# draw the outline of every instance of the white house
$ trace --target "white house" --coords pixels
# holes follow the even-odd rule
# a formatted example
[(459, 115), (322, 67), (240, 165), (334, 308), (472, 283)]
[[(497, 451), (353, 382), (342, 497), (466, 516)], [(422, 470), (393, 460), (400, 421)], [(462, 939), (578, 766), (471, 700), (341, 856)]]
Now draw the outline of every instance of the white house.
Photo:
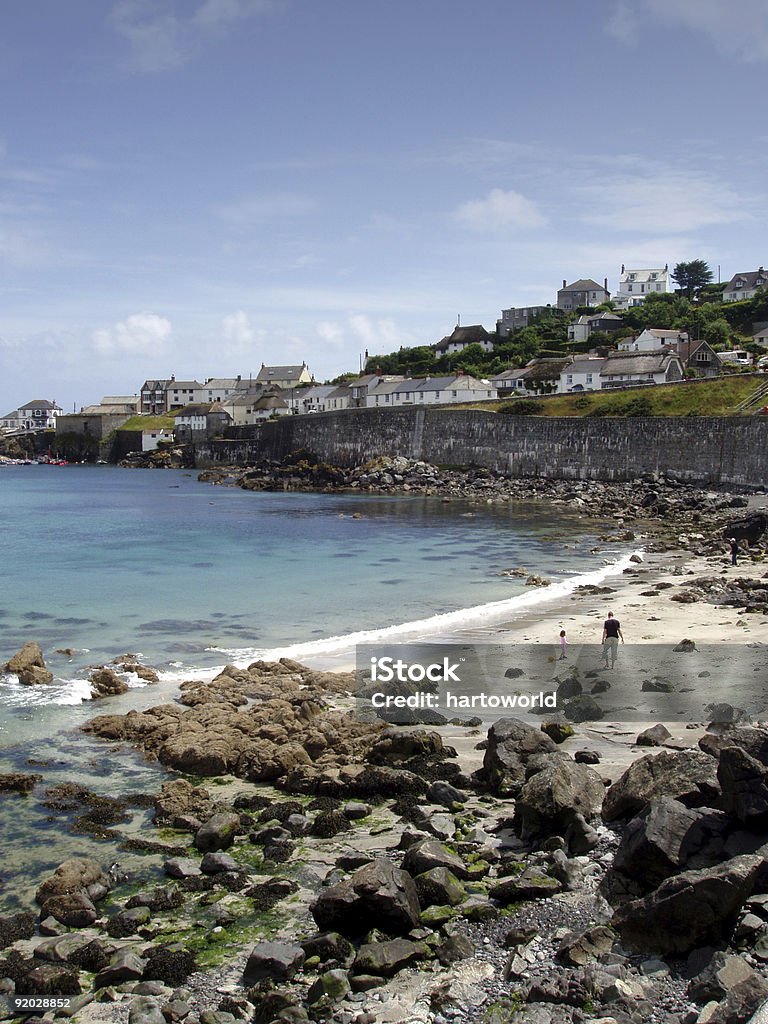
[(764, 324), (760, 325), (755, 325), (755, 332), (752, 337), (752, 341), (757, 344), (768, 347), (768, 324)]
[(648, 294), (669, 293), (673, 291), (668, 264), (662, 268), (650, 269), (628, 269), (622, 264), (618, 290), (614, 297), (614, 309), (619, 310), (640, 305), (644, 302)]
[(503, 372), (492, 378), (490, 383), (497, 389), (498, 397), (521, 396), (525, 397), (553, 393), (558, 390), (561, 371), (574, 360), (569, 356), (564, 358), (550, 358), (542, 357), (531, 360), (524, 368), (512, 368)]
[(365, 398), (365, 408), (377, 408), (382, 407), (389, 408), (394, 406), (393, 394), (400, 386), (403, 382), (403, 378), (399, 378), (394, 380), (383, 380), (378, 384), (369, 388)]
[(197, 380), (180, 381), (172, 377), (168, 383), (165, 390), (166, 406), (165, 411), (169, 412), (193, 403), (195, 393), (199, 391), (202, 386)]
[(9, 430), (42, 430), (55, 428), (57, 416), (62, 413), (62, 409), (54, 402), (42, 399), (35, 399), (10, 412), (0, 420), (0, 425)]
[(296, 393), (296, 408), (299, 414), (304, 414), (322, 412), (326, 411), (325, 401), (330, 394), (337, 389), (335, 385), (315, 385), (301, 390)]
[(617, 352), (603, 359), (599, 358), (576, 359), (561, 371), (559, 393), (567, 393), (603, 390), (649, 384), (668, 383), (684, 379), (684, 371), (681, 359), (674, 352), (665, 349), (648, 352), (629, 353)]
[(657, 350), (663, 347), (669, 346), (676, 348), (678, 344), (688, 342), (689, 338), (687, 333), (676, 330), (646, 328), (636, 337), (631, 337), (620, 340), (617, 347), (621, 352), (647, 352)]
[(232, 422), (230, 414), (225, 410), (220, 402), (212, 403), (195, 403), (185, 407), (177, 412), (174, 418), (176, 439), (180, 441), (191, 441), (215, 436), (221, 434)]
[(497, 399), (497, 389), (487, 380), (480, 381), (468, 375), (461, 374), (443, 377), (427, 378), (418, 385), (414, 392), (415, 398), (414, 404), (445, 404)]
[(157, 428), (155, 429), (147, 429), (142, 431), (142, 452), (147, 452), (156, 450), (161, 442), (172, 442), (175, 440), (173, 430)]
[(681, 359), (676, 353), (664, 349), (655, 351), (631, 353), (614, 353), (606, 359), (600, 373), (601, 385), (602, 389), (630, 386), (634, 384), (664, 384), (682, 380), (684, 376), (684, 369)]
[(582, 315), (575, 321), (567, 326), (567, 337), (569, 342), (575, 342), (587, 340), (590, 333), (590, 317), (587, 315)]
[(761, 265), (756, 272), (737, 273), (726, 286), (723, 293), (723, 302), (736, 301), (750, 299), (754, 297), (758, 289), (768, 285), (768, 274)]
[(494, 346), (492, 337), (482, 325), (473, 325), (464, 327), (457, 326), (449, 336), (443, 338), (439, 343), (434, 346), (436, 356), (447, 355), (460, 352), (470, 345), (477, 344), (486, 352), (492, 351)]
[(345, 385), (341, 385), (334, 388), (324, 401), (325, 411), (337, 411), (349, 408), (351, 403), (352, 395), (351, 388)]
[(606, 360), (600, 357), (586, 357), (575, 359), (562, 368), (559, 378), (558, 393), (591, 391), (600, 390), (601, 386), (600, 372)]
[(619, 329), (624, 326), (624, 319), (614, 313), (602, 312), (601, 313), (581, 316), (567, 327), (567, 333), (568, 341), (575, 342), (586, 340), (595, 332), (601, 332), (610, 333)]
[(236, 378), (208, 378), (193, 395), (192, 404), (222, 402), (244, 385), (242, 379), (239, 374)]

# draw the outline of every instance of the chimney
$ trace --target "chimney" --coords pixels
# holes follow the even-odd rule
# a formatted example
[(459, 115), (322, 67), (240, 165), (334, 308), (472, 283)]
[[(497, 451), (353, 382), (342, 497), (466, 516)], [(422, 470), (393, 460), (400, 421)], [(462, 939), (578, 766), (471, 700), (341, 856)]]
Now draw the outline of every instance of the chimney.
[(626, 265), (622, 264), (621, 269), (621, 274), (624, 274), (625, 272), (625, 266)]
[(608, 290), (608, 284), (607, 277), (605, 277), (604, 280), (604, 290), (607, 294)]
[(563, 281), (562, 286), (564, 290), (567, 286), (567, 284), (566, 279), (563, 279)]

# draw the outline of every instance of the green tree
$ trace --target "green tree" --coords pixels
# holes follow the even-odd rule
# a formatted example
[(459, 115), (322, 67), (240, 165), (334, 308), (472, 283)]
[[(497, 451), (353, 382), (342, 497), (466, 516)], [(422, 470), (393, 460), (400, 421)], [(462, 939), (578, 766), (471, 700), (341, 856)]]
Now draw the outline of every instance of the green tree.
[(731, 328), (727, 321), (721, 318), (711, 320), (711, 321), (705, 325), (702, 332), (705, 340), (712, 345), (727, 345), (731, 334)]
[(672, 279), (676, 282), (682, 294), (691, 299), (697, 294), (700, 289), (712, 282), (714, 275), (706, 262), (700, 259), (677, 263), (671, 275)]

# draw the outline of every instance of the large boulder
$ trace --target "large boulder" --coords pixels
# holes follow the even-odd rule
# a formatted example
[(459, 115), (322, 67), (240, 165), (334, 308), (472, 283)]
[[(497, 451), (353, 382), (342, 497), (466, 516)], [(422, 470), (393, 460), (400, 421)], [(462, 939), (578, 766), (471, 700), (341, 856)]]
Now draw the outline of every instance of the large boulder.
[(412, 877), (383, 857), (361, 867), (347, 879), (322, 891), (310, 910), (321, 931), (337, 931), (346, 936), (358, 936), (376, 927), (389, 934), (405, 935), (418, 924), (420, 913), (418, 894)]
[(392, 940), (367, 944), (360, 947), (353, 963), (353, 972), (360, 974), (389, 977), (405, 967), (428, 956), (430, 951), (425, 944), (415, 942), (402, 938)]
[(34, 641), (29, 641), (3, 665), (3, 671), (16, 674), (19, 678), (19, 682), (25, 685), (34, 685), (47, 684), (53, 681), (53, 675), (46, 667), (40, 645)]
[(52, 917), (63, 925), (72, 928), (84, 928), (89, 926), (97, 920), (98, 914), (93, 903), (84, 891), (69, 893), (52, 896), (43, 902), (41, 913), (43, 917)]
[(678, 800), (689, 807), (710, 806), (716, 801), (720, 790), (717, 778), (717, 760), (699, 751), (664, 751), (657, 754), (649, 754), (635, 761), (608, 790), (603, 801), (602, 816), (605, 821), (612, 821), (629, 818), (635, 815), (652, 800), (666, 796)]
[(92, 698), (97, 699), (110, 696), (118, 695), (124, 693), (129, 689), (128, 684), (117, 675), (113, 669), (103, 667), (92, 672), (90, 676)]
[(765, 881), (765, 860), (758, 853), (736, 857), (710, 868), (684, 872), (663, 882), (656, 891), (640, 899), (628, 902), (616, 910), (612, 922), (626, 948), (633, 951), (654, 952), (664, 955), (686, 954), (697, 947), (720, 944), (727, 935), (734, 923), (743, 904), (752, 893), (760, 890)]
[(267, 979), (278, 982), (289, 980), (304, 965), (305, 953), (301, 946), (283, 942), (263, 942), (253, 947), (246, 964), (243, 976), (243, 982), (247, 987)]
[(158, 825), (167, 825), (173, 828), (189, 829), (190, 820), (205, 821), (211, 817), (213, 810), (213, 800), (208, 790), (201, 786), (194, 786), (186, 780), (179, 779), (163, 783), (159, 794), (155, 799), (154, 822)]
[(80, 892), (84, 892), (92, 899), (102, 898), (110, 888), (109, 879), (97, 861), (90, 858), (72, 858), (59, 865), (53, 875), (44, 880), (39, 887), (36, 894), (36, 901), (41, 905), (46, 903), (51, 897)]
[(641, 886), (644, 892), (654, 888), (665, 879), (686, 868), (702, 868), (721, 861), (729, 825), (727, 815), (717, 810), (688, 808), (678, 801), (664, 797), (650, 803), (628, 824), (614, 859), (613, 869)]
[(531, 757), (538, 754), (555, 752), (557, 748), (555, 742), (545, 733), (517, 719), (511, 718), (503, 718), (494, 723), (488, 731), (487, 744), (480, 776), (481, 781), (497, 794), (505, 796), (516, 796), (520, 791), (525, 781), (525, 766)]
[(233, 812), (224, 812), (214, 815), (202, 825), (195, 835), (194, 844), (196, 849), (204, 853), (229, 849), (233, 844), (236, 836), (241, 827), (240, 816)]
[(605, 787), (599, 775), (587, 765), (578, 764), (566, 755), (555, 754), (542, 757), (536, 764), (542, 767), (526, 781), (517, 799), (515, 810), (515, 829), (525, 841), (533, 841), (552, 835), (564, 835), (573, 829), (578, 814), (582, 820), (588, 820), (599, 814), (605, 794)]
[(415, 843), (408, 848), (403, 859), (403, 869), (411, 875), (416, 876), (436, 868), (446, 868), (458, 878), (466, 880), (470, 877), (466, 866), (460, 856), (446, 848), (443, 844), (436, 840), (424, 840)]

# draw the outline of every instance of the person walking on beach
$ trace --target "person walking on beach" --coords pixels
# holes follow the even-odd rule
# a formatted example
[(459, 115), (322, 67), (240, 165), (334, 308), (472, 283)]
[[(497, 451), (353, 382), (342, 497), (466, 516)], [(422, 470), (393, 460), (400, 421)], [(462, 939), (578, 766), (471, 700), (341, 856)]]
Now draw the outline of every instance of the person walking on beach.
[(567, 658), (566, 651), (568, 644), (565, 630), (561, 630), (559, 636), (560, 650), (561, 648), (560, 659), (558, 660), (563, 660)]
[(604, 623), (604, 627), (602, 637), (604, 662), (607, 668), (610, 656), (610, 666), (613, 670), (617, 658), (619, 637), (623, 645), (624, 639), (619, 620), (614, 617), (612, 611), (608, 611), (608, 616)]
[(729, 548), (731, 556), (731, 565), (736, 567), (737, 563), (738, 547), (738, 542), (736, 538), (733, 537), (729, 539)]

